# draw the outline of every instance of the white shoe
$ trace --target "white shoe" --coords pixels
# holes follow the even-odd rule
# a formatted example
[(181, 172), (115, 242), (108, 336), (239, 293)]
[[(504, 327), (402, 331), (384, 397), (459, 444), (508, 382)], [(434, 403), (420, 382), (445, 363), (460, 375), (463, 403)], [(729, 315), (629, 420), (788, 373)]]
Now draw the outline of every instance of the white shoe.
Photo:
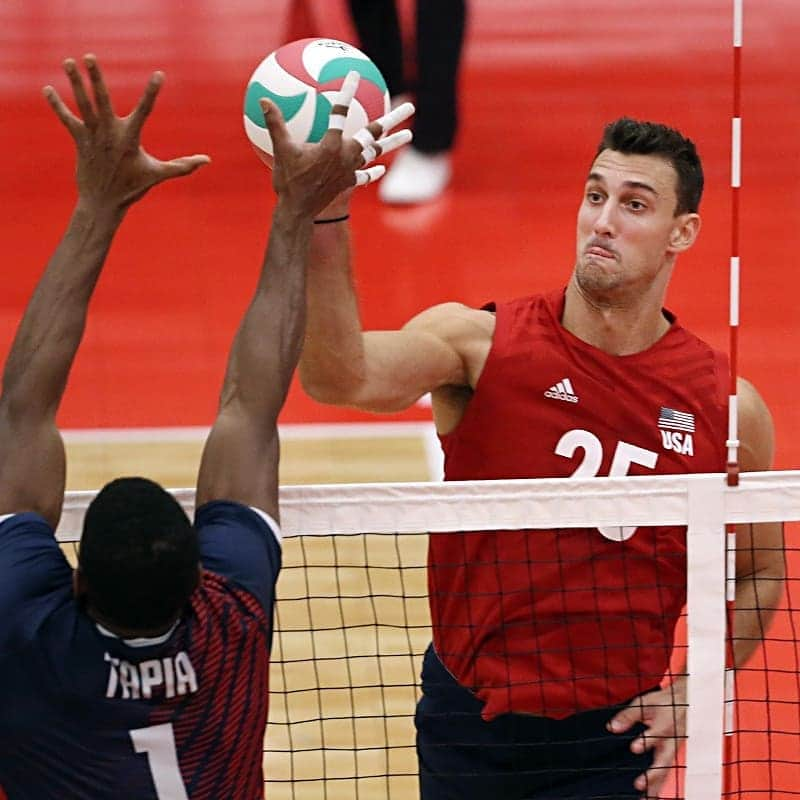
[(425, 154), (410, 146), (402, 150), (397, 156), (385, 177), (379, 182), (378, 195), (383, 202), (393, 204), (415, 204), (430, 201), (439, 196), (449, 183), (451, 176), (451, 159), (449, 153)]

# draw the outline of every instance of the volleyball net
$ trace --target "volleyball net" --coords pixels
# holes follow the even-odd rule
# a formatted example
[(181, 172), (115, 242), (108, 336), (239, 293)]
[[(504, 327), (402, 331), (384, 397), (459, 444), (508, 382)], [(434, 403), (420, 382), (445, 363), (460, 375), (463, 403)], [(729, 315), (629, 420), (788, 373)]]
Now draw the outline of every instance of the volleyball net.
[[(676, 767), (668, 772), (661, 797), (800, 798), (800, 650), (798, 598), (800, 471), (743, 474), (738, 487), (727, 487), (724, 475), (283, 487), (281, 493), (284, 564), (279, 583), (270, 683), (270, 718), (265, 743), (266, 795), (271, 798), (388, 798), (398, 800), (419, 796), (414, 721), (423, 656), (432, 636), (431, 607), (434, 613), (437, 649), (447, 668), (480, 697), (495, 726), (508, 709), (560, 720), (686, 678), (689, 699), (676, 698), (671, 713), (687, 719)], [(780, 523), (786, 537), (778, 553), (786, 572), (781, 592), (772, 592), (781, 577), (741, 577), (754, 588), (734, 613), (749, 616), (754, 655), (735, 671), (725, 669), (732, 645), (726, 632), (735, 563), (726, 523), (747, 531), (752, 523)], [(556, 792), (560, 781), (609, 773), (614, 764), (591, 762), (590, 742), (586, 764), (559, 764), (551, 747), (539, 764), (530, 750), (520, 751), (537, 786)], [(92, 492), (68, 494), (58, 538), (72, 548)], [(451, 726), (456, 749), (467, 741), (465, 718), (456, 703), (452, 715), (437, 709), (437, 725)], [(194, 493), (178, 489), (175, 495), (190, 512)], [(768, 624), (768, 597), (780, 597)]]

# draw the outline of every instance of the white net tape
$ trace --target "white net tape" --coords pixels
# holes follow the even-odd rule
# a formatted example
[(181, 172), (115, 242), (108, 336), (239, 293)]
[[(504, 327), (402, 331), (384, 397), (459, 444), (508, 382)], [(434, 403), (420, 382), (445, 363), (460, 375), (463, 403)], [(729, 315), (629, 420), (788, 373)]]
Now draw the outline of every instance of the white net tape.
[[(281, 523), (283, 536), (356, 534), (361, 532), (394, 533), (427, 531), (482, 530), (629, 525), (685, 525), (689, 523), (691, 488), (698, 486), (721, 497), (721, 524), (800, 520), (800, 471), (742, 473), (739, 487), (728, 488), (723, 474), (611, 478), (449, 482), (439, 483), (310, 485), (280, 487)], [(60, 541), (78, 541), (85, 510), (95, 492), (68, 492), (57, 534)], [(194, 508), (194, 490), (176, 489), (172, 491), (189, 513)]]

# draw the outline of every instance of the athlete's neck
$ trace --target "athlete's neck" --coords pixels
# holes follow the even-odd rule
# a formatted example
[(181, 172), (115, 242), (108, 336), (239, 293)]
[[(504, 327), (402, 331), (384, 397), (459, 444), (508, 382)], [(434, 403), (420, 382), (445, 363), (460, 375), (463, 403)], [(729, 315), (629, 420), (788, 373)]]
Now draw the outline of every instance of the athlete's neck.
[(163, 636), (171, 631), (174, 627), (180, 615), (177, 616), (164, 625), (152, 628), (142, 629), (137, 629), (120, 626), (97, 612), (87, 603), (84, 607), (86, 614), (95, 622), (110, 633), (119, 638), (126, 640), (156, 638)]
[(597, 299), (583, 292), (573, 276), (566, 290), (564, 310), (561, 321), (564, 328), (581, 340), (607, 353), (620, 356), (631, 355), (648, 349), (666, 334), (672, 324), (664, 315), (661, 296), (654, 298), (639, 298), (634, 302), (616, 301), (610, 298)]

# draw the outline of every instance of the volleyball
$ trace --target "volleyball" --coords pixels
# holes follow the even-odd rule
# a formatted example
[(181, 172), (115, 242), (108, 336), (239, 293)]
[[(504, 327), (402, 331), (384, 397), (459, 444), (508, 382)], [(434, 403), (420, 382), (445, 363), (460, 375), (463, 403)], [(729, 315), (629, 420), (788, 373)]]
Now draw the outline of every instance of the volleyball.
[(344, 136), (351, 136), (367, 124), (388, 112), (390, 108), (390, 99), (385, 80), (373, 62), (358, 49), (347, 43), (333, 39), (308, 38), (286, 44), (269, 55), (257, 66), (249, 80), (245, 94), (243, 119), (246, 133), (257, 154), (268, 166), (272, 165), (272, 143), (266, 127), (260, 100), (267, 97), (279, 107), (287, 124), (290, 136), (297, 143), (318, 142), (328, 129), (329, 116), (335, 97), (348, 73), (354, 69), (361, 77), (355, 96), (350, 106), (344, 130)]

